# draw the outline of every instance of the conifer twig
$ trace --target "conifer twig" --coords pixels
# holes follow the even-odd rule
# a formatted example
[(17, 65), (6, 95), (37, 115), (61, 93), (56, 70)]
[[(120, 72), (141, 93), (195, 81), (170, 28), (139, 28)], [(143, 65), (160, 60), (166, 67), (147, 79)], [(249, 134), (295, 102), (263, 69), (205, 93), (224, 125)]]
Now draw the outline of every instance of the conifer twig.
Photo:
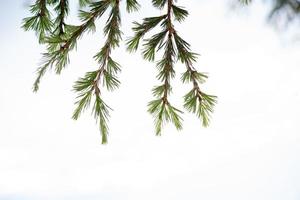
[[(95, 98), (94, 106), (92, 111), (94, 114), (95, 119), (99, 122), (100, 130), (102, 137), (102, 144), (107, 143), (108, 128), (107, 124), (108, 120), (110, 107), (103, 101), (101, 92), (100, 87), (106, 87), (107, 91), (112, 91), (119, 87), (120, 82), (116, 76), (120, 70), (120, 66), (117, 62), (112, 59), (111, 54), (112, 50), (119, 46), (119, 44), (122, 39), (122, 33), (120, 29), (121, 24), (120, 9), (120, 0), (110, 0), (110, 4), (111, 10), (108, 19), (104, 28), (104, 34), (106, 37), (105, 43), (99, 52), (94, 56), (95, 60), (99, 63), (99, 67), (97, 71), (86, 73), (85, 78), (81, 78), (74, 84), (74, 89), (78, 94), (77, 98), (80, 99), (76, 102), (77, 106), (74, 112), (73, 119), (78, 119), (78, 118), (82, 111), (88, 107), (91, 101), (91, 97), (94, 96)], [(137, 2), (133, 0), (127, 0), (127, 11), (129, 12), (136, 9), (138, 6)]]
[(182, 119), (179, 114), (183, 112), (171, 105), (169, 100), (169, 96), (172, 90), (170, 81), (175, 77), (175, 73), (174, 68), (176, 53), (175, 47), (173, 39), (175, 31), (173, 26), (172, 19), (172, 12), (173, 0), (152, 0), (152, 5), (162, 10), (166, 5), (167, 9), (167, 14), (156, 17), (145, 18), (142, 24), (135, 22), (135, 26), (133, 30), (136, 34), (131, 38), (127, 42), (129, 52), (137, 50), (140, 41), (146, 33), (155, 27), (156, 27), (159, 23), (163, 30), (148, 39), (144, 39), (145, 43), (144, 44), (143, 55), (144, 59), (151, 61), (155, 61), (155, 52), (164, 49), (163, 58), (157, 62), (157, 67), (159, 71), (157, 78), (162, 81), (162, 85), (157, 86), (153, 88), (152, 92), (156, 99), (149, 102), (148, 107), (148, 112), (152, 114), (154, 118), (155, 124), (156, 135), (161, 135), (162, 126), (167, 122), (172, 122), (178, 130), (182, 129)]
[(103, 1), (95, 2), (90, 4), (90, 12), (80, 10), (80, 18), (83, 23), (78, 26), (65, 25), (65, 30), (68, 33), (65, 33), (65, 37), (60, 37), (60, 35), (53, 35), (46, 38), (46, 43), (47, 41), (48, 46), (47, 48), (48, 52), (43, 54), (43, 62), (42, 66), (38, 69), (37, 74), (37, 78), (34, 84), (34, 88), (33, 89), (35, 93), (39, 88), (40, 79), (44, 75), (46, 70), (55, 66), (55, 70), (57, 74), (60, 74), (62, 70), (69, 62), (69, 52), (76, 47), (77, 41), (85, 32), (94, 30), (95, 26), (94, 22), (97, 18), (101, 17), (108, 7), (111, 1), (107, 0), (101, 0)]
[(30, 30), (34, 30), (38, 38), (40, 43), (44, 43), (44, 40), (46, 36), (50, 33), (52, 29), (53, 23), (51, 22), (50, 13), (47, 7), (47, 0), (36, 0), (34, 4), (30, 6), (30, 11), (33, 15), (33, 16), (25, 18), (23, 20), (22, 28), (26, 31)]
[(182, 79), (183, 82), (193, 82), (193, 88), (184, 98), (184, 107), (189, 111), (197, 114), (198, 117), (202, 119), (203, 126), (208, 126), (210, 113), (213, 112), (213, 107), (216, 102), (216, 96), (208, 95), (200, 90), (200, 83), (202, 83), (207, 76), (197, 71), (193, 66), (193, 62), (195, 62), (197, 54), (190, 51), (190, 45), (179, 36), (173, 25), (173, 16), (175, 21), (182, 22), (188, 16), (188, 12), (184, 9), (174, 4), (173, 0), (152, 0), (153, 6), (159, 9), (167, 8), (167, 14), (157, 17), (145, 18), (141, 24), (136, 22), (134, 24), (133, 30), (136, 34), (128, 40), (127, 45), (130, 52), (137, 50), (140, 41), (148, 31), (160, 24), (163, 29), (160, 33), (154, 35), (149, 39), (144, 39), (144, 44), (143, 55), (144, 59), (151, 61), (155, 61), (155, 53), (163, 48), (165, 51), (162, 59), (157, 64), (159, 71), (157, 78), (163, 82), (162, 85), (156, 86), (152, 91), (156, 99), (148, 103), (148, 111), (154, 116), (155, 120), (156, 134), (160, 136), (163, 123), (171, 121), (178, 130), (182, 129), (182, 119), (179, 114), (183, 112), (169, 104), (168, 97), (172, 89), (169, 81), (175, 76), (174, 66), (176, 57), (185, 64), (187, 71), (183, 74)]

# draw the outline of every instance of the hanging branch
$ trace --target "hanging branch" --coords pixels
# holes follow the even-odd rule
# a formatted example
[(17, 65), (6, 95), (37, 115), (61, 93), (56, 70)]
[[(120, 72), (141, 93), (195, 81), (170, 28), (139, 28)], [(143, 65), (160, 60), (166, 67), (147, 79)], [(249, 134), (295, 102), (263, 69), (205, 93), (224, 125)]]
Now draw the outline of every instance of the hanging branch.
[[(187, 111), (194, 113), (202, 120), (202, 125), (206, 128), (209, 124), (210, 116), (213, 111), (213, 108), (216, 102), (217, 97), (212, 95), (208, 95), (200, 90), (200, 84), (205, 82), (208, 77), (204, 74), (199, 72), (194, 68), (193, 64), (196, 60), (197, 54), (192, 52), (190, 49), (190, 44), (180, 37), (176, 31), (174, 33), (174, 39), (178, 53), (177, 54), (178, 59), (186, 66), (186, 72), (182, 74), (181, 78), (183, 83), (193, 83), (193, 89), (187, 93), (184, 97), (184, 106)], [(172, 10), (176, 20), (179, 22), (183, 21), (188, 14), (188, 12), (182, 8), (172, 5)]]
[(140, 41), (148, 31), (160, 24), (163, 30), (159, 33), (154, 35), (149, 39), (144, 39), (144, 48), (142, 52), (144, 59), (151, 61), (155, 61), (155, 53), (164, 48), (164, 52), (163, 59), (156, 64), (159, 71), (157, 78), (163, 82), (163, 84), (155, 87), (152, 91), (154, 96), (157, 98), (148, 104), (148, 111), (154, 116), (155, 120), (156, 134), (160, 136), (163, 123), (171, 121), (178, 130), (182, 129), (182, 119), (179, 114), (182, 113), (180, 110), (170, 105), (168, 97), (172, 90), (170, 83), (170, 81), (175, 75), (174, 66), (176, 58), (186, 65), (187, 71), (183, 74), (182, 79), (183, 83), (193, 82), (193, 88), (184, 98), (184, 107), (190, 112), (196, 113), (198, 117), (202, 119), (203, 126), (207, 126), (209, 122), (209, 116), (213, 111), (213, 107), (216, 102), (216, 96), (208, 95), (204, 93), (200, 90), (199, 84), (204, 82), (204, 80), (207, 76), (197, 71), (193, 66), (193, 62), (195, 62), (197, 54), (190, 51), (190, 45), (179, 36), (173, 25), (173, 16), (175, 21), (181, 22), (188, 16), (188, 12), (184, 9), (173, 4), (173, 0), (152, 0), (153, 6), (159, 9), (167, 8), (167, 14), (161, 16), (144, 19), (142, 24), (135, 22), (133, 29), (135, 35), (127, 41), (127, 45), (130, 52), (137, 50)]
[[(49, 54), (52, 53), (61, 51), (62, 53), (62, 48), (64, 48), (65, 43), (70, 39), (72, 32), (75, 27), (75, 26), (68, 25), (65, 21), (67, 16), (69, 12), (69, 1), (67, 0), (52, 0), (52, 5), (54, 5), (54, 10), (56, 13), (56, 17), (54, 18), (53, 29), (53, 30), (49, 36), (45, 38), (45, 42), (47, 43), (47, 50)], [(60, 67), (62, 69), (63, 67), (64, 66)]]
[(153, 0), (152, 2), (155, 7), (162, 9), (167, 5), (167, 14), (161, 16), (148, 18), (144, 19), (142, 25), (136, 22), (133, 30), (135, 34), (127, 43), (129, 51), (134, 51), (138, 49), (139, 42), (148, 31), (160, 24), (162, 31), (154, 35), (148, 39), (145, 39), (144, 48), (142, 52), (144, 59), (151, 61), (155, 61), (155, 53), (163, 48), (164, 50), (163, 58), (157, 63), (157, 67), (159, 71), (157, 77), (162, 83), (162, 84), (153, 88), (152, 93), (156, 99), (149, 102), (148, 107), (148, 112), (152, 114), (154, 118), (155, 123), (156, 135), (161, 135), (162, 126), (167, 122), (172, 122), (178, 130), (182, 130), (182, 119), (179, 114), (183, 112), (171, 105), (169, 100), (169, 96), (172, 90), (170, 81), (175, 77), (175, 73), (174, 69), (175, 59), (176, 55), (175, 48), (173, 37), (175, 31), (173, 25), (171, 16), (172, 8), (172, 0)]
[(39, 42), (40, 43), (44, 43), (44, 40), (47, 35), (51, 32), (53, 24), (52, 24), (50, 16), (50, 13), (47, 7), (47, 0), (36, 0), (34, 4), (30, 6), (30, 12), (34, 15), (23, 19), (22, 27), (25, 31), (34, 30), (38, 38)]
[(39, 88), (40, 80), (45, 73), (48, 68), (52, 68), (52, 66), (55, 66), (55, 70), (57, 74), (60, 74), (62, 70), (69, 62), (69, 52), (76, 47), (77, 40), (86, 32), (93, 31), (95, 30), (95, 26), (94, 22), (97, 18), (101, 17), (108, 7), (111, 1), (108, 0), (104, 0), (96, 2), (90, 4), (90, 12), (88, 12), (81, 10), (79, 16), (83, 23), (78, 26), (70, 26), (72, 25), (65, 26), (65, 37), (61, 38), (60, 36), (54, 34), (47, 38), (46, 39), (48, 46), (47, 48), (48, 52), (43, 54), (43, 58), (42, 60), (41, 67), (38, 68), (36, 81), (34, 83), (33, 91), (36, 92)]
[[(108, 91), (112, 91), (119, 87), (120, 82), (116, 76), (120, 70), (120, 66), (117, 62), (112, 59), (111, 55), (111, 51), (117, 47), (122, 39), (122, 33), (120, 29), (121, 24), (120, 11), (119, 7), (121, 2), (118, 0), (110, 0), (111, 10), (105, 27), (104, 28), (104, 34), (106, 37), (106, 41), (104, 45), (98, 53), (94, 56), (95, 60), (100, 64), (99, 69), (95, 71), (86, 73), (85, 77), (80, 79), (74, 84), (74, 89), (78, 94), (77, 99), (79, 100), (76, 102), (77, 106), (73, 114), (73, 119), (77, 120), (82, 112), (89, 107), (92, 97), (95, 97), (94, 107), (93, 107), (92, 111), (94, 114), (95, 119), (99, 122), (100, 130), (102, 137), (102, 144), (107, 143), (108, 128), (107, 124), (108, 120), (110, 107), (103, 101), (101, 94), (100, 86), (105, 87)], [(127, 0), (127, 12), (137, 9), (138, 5), (136, 1), (132, 0)]]

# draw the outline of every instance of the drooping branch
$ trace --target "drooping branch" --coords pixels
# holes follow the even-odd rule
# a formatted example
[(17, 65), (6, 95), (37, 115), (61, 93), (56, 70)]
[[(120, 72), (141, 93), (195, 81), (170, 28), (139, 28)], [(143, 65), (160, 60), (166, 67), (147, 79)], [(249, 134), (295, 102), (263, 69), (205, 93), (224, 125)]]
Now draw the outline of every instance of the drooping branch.
[(112, 50), (119, 46), (119, 44), (122, 39), (122, 33), (120, 29), (121, 24), (120, 11), (120, 0), (111, 0), (110, 3), (111, 10), (106, 24), (104, 28), (104, 34), (106, 37), (105, 43), (101, 49), (94, 57), (99, 64), (99, 67), (97, 71), (87, 73), (84, 78), (79, 79), (75, 84), (74, 89), (79, 94), (77, 98), (80, 99), (76, 102), (77, 106), (72, 117), (77, 120), (82, 111), (88, 107), (91, 101), (91, 97), (94, 97), (95, 101), (92, 111), (96, 120), (98, 121), (102, 138), (102, 144), (107, 143), (108, 127), (107, 125), (109, 116), (109, 112), (110, 108), (103, 100), (101, 91), (101, 87), (106, 87), (107, 91), (111, 91), (119, 87), (120, 83), (116, 75), (120, 72), (120, 66), (117, 62), (112, 59), (111, 54)]
[(76, 45), (79, 38), (86, 32), (95, 30), (95, 25), (94, 23), (97, 18), (101, 17), (108, 7), (111, 1), (107, 0), (101, 0), (103, 1), (95, 2), (90, 4), (90, 12), (80, 10), (80, 18), (83, 23), (78, 26), (65, 25), (65, 36), (63, 37), (54, 34), (46, 38), (48, 52), (43, 54), (43, 60), (42, 65), (37, 71), (37, 78), (34, 84), (33, 89), (35, 93), (39, 88), (40, 79), (44, 75), (47, 70), (53, 66), (55, 66), (55, 70), (57, 74), (61, 73), (62, 69), (64, 69), (69, 62), (69, 52), (74, 49)]
[[(203, 92), (200, 88), (200, 84), (205, 82), (208, 77), (204, 74), (199, 72), (194, 68), (193, 64), (197, 58), (197, 54), (190, 50), (190, 44), (180, 37), (176, 31), (174, 33), (174, 39), (176, 46), (178, 59), (186, 66), (186, 72), (182, 74), (181, 78), (183, 83), (193, 83), (193, 89), (187, 93), (184, 97), (184, 106), (187, 111), (191, 112), (196, 114), (198, 118), (200, 118), (204, 127), (209, 126), (210, 116), (213, 111), (214, 106), (216, 102), (217, 97), (213, 95), (209, 95)], [(178, 7), (174, 5), (172, 9), (177, 10), (174, 14), (178, 21), (182, 21), (189, 14), (184, 9), (180, 8), (181, 10), (180, 12)]]
[(213, 107), (216, 102), (216, 96), (208, 95), (200, 90), (200, 83), (203, 83), (207, 76), (199, 72), (193, 67), (197, 54), (190, 51), (190, 45), (180, 37), (174, 27), (173, 21), (182, 22), (188, 16), (188, 12), (184, 9), (174, 4), (173, 0), (152, 0), (153, 6), (160, 9), (167, 8), (167, 14), (157, 17), (145, 18), (142, 24), (136, 22), (133, 30), (135, 34), (127, 43), (129, 52), (137, 50), (140, 41), (148, 31), (160, 24), (163, 29), (161, 32), (154, 35), (149, 39), (144, 39), (145, 43), (144, 44), (143, 55), (144, 59), (151, 61), (155, 61), (155, 53), (163, 48), (165, 52), (162, 59), (157, 64), (159, 71), (157, 78), (162, 81), (162, 85), (157, 86), (152, 90), (153, 94), (157, 99), (150, 102), (148, 111), (154, 116), (155, 120), (156, 134), (159, 135), (161, 131), (164, 122), (172, 121), (178, 130), (182, 128), (182, 120), (179, 114), (181, 111), (170, 105), (168, 97), (172, 90), (170, 80), (175, 77), (174, 64), (176, 63), (176, 59), (180, 60), (185, 65), (187, 70), (182, 77), (183, 82), (192, 82), (193, 88), (184, 98), (184, 107), (189, 111), (197, 114), (198, 117), (202, 119), (203, 126), (207, 126), (209, 122), (209, 116), (213, 111)]
[(176, 53), (173, 35), (175, 31), (173, 25), (172, 12), (173, 0), (153, 0), (152, 2), (154, 7), (161, 9), (167, 6), (167, 10), (166, 14), (156, 17), (145, 18), (142, 23), (135, 22), (133, 30), (136, 34), (128, 40), (127, 45), (130, 52), (137, 50), (140, 41), (150, 30), (159, 25), (162, 27), (162, 31), (154, 35), (148, 39), (144, 39), (144, 48), (142, 52), (144, 59), (151, 61), (155, 61), (155, 55), (157, 51), (164, 50), (162, 59), (157, 62), (157, 67), (159, 71), (157, 78), (162, 84), (153, 88), (152, 93), (156, 99), (148, 103), (148, 112), (154, 116), (156, 134), (161, 135), (162, 126), (167, 122), (172, 122), (178, 130), (182, 129), (182, 119), (179, 114), (183, 112), (171, 105), (169, 100), (169, 96), (172, 92), (171, 81), (175, 76), (174, 65), (176, 61)]

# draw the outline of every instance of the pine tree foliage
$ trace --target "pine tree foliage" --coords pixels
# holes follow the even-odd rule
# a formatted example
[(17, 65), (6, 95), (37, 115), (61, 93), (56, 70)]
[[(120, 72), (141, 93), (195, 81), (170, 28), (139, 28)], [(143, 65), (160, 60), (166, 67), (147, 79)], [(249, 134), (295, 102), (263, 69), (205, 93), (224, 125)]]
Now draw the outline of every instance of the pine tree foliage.
[[(136, 32), (134, 36), (128, 40), (127, 45), (130, 52), (137, 50), (141, 39), (144, 40), (142, 54), (145, 60), (154, 61), (156, 53), (163, 50), (163, 57), (156, 64), (158, 70), (157, 79), (161, 81), (161, 85), (154, 87), (152, 91), (155, 99), (149, 102), (147, 111), (153, 115), (155, 123), (156, 134), (161, 135), (162, 126), (167, 122), (172, 122), (178, 130), (182, 129), (182, 111), (172, 105), (169, 100), (169, 96), (172, 91), (171, 81), (175, 76), (175, 65), (177, 60), (181, 61), (186, 67), (186, 71), (182, 76), (182, 83), (192, 83), (193, 89), (184, 96), (184, 108), (188, 111), (196, 114), (202, 121), (203, 126), (208, 126), (211, 114), (216, 101), (216, 96), (206, 94), (200, 90), (200, 84), (204, 83), (204, 82), (207, 77), (205, 74), (199, 72), (194, 68), (193, 64), (196, 60), (197, 54), (191, 51), (189, 43), (180, 37), (174, 26), (174, 21), (183, 22), (188, 15), (188, 11), (181, 7), (174, 4), (174, 0), (152, 0), (153, 6), (159, 9), (167, 8), (167, 12), (165, 15), (154, 17), (144, 19), (142, 23), (134, 23), (133, 31)], [(162, 28), (161, 32), (157, 33), (146, 39), (143, 38), (146, 33), (158, 25)]]
[(44, 43), (44, 39), (51, 30), (52, 28), (52, 23), (50, 17), (50, 13), (47, 6), (47, 3), (51, 3), (46, 1), (48, 0), (37, 0), (34, 4), (30, 6), (30, 12), (34, 15), (23, 19), (23, 22), (22, 27), (23, 27), (25, 31), (31, 30), (35, 31), (38, 37), (40, 43)]
[[(102, 138), (102, 144), (106, 144), (109, 132), (108, 123), (111, 109), (104, 101), (104, 91), (113, 91), (119, 87), (120, 83), (118, 75), (121, 70), (121, 66), (112, 56), (112, 51), (119, 46), (122, 40), (121, 21), (121, 13), (120, 9), (122, 0), (79, 0), (78, 3), (80, 8), (79, 13), (80, 25), (71, 25), (66, 22), (69, 11), (69, 0), (36, 0), (30, 9), (32, 16), (24, 19), (22, 26), (26, 31), (33, 30), (37, 35), (40, 43), (45, 44), (46, 51), (43, 55), (39, 68), (37, 70), (37, 77), (33, 86), (33, 91), (37, 93), (42, 78), (48, 70), (53, 70), (59, 75), (69, 62), (69, 53), (76, 48), (78, 40), (86, 34), (95, 32), (96, 28), (95, 22), (103, 17), (104, 12), (108, 14), (103, 31), (105, 42), (94, 57), (98, 64), (94, 71), (88, 72), (76, 81), (73, 87), (74, 92), (77, 94), (75, 105), (75, 109), (72, 117), (76, 121), (86, 110), (90, 109), (98, 125)], [(188, 111), (194, 113), (201, 119), (204, 126), (208, 125), (213, 108), (216, 102), (216, 96), (206, 94), (200, 88), (200, 84), (204, 83), (208, 76), (199, 72), (193, 66), (197, 58), (197, 54), (191, 51), (189, 43), (180, 37), (174, 26), (175, 21), (181, 23), (188, 15), (188, 11), (182, 7), (175, 5), (174, 0), (152, 0), (152, 3), (155, 8), (162, 10), (166, 10), (165, 14), (159, 16), (144, 18), (142, 23), (134, 22), (133, 27), (134, 36), (127, 41), (127, 48), (129, 52), (135, 52), (142, 42), (142, 54), (144, 59), (152, 62), (156, 61), (156, 53), (162, 52), (161, 58), (155, 63), (158, 70), (157, 78), (161, 83), (154, 87), (152, 91), (154, 99), (148, 103), (148, 111), (154, 118), (156, 134), (160, 135), (164, 125), (169, 122), (173, 123), (178, 130), (182, 130), (182, 111), (171, 103), (169, 98), (172, 93), (172, 81), (175, 76), (175, 65), (179, 61), (185, 65), (186, 71), (181, 78), (183, 83), (189, 83), (193, 86), (183, 99), (183, 107)], [(126, 11), (129, 13), (139, 10), (140, 4), (135, 0), (124, 0)], [(162, 30), (148, 38), (144, 36), (157, 26)]]
[(79, 5), (80, 7), (84, 7), (90, 4), (91, 2), (91, 0), (79, 0)]
[(108, 128), (107, 124), (109, 113), (110, 108), (105, 103), (102, 99), (100, 91), (100, 85), (104, 86), (107, 90), (112, 91), (118, 87), (120, 82), (116, 76), (120, 69), (120, 65), (115, 61), (111, 57), (111, 52), (114, 48), (118, 47), (122, 37), (121, 38), (122, 33), (120, 29), (121, 22), (119, 6), (119, 0), (111, 0), (110, 3), (111, 10), (105, 27), (104, 28), (104, 34), (106, 37), (106, 41), (104, 45), (98, 53), (93, 57), (98, 61), (99, 65), (99, 69), (93, 72), (87, 73), (84, 77), (79, 79), (74, 86), (74, 90), (78, 93), (78, 97), (77, 107), (73, 115), (73, 119), (77, 119), (83, 110), (90, 106), (91, 98), (93, 96), (95, 97), (93, 109), (94, 116), (97, 121), (99, 121), (100, 129), (102, 136), (102, 144), (107, 143)]
[[(300, 11), (300, 1), (298, 0), (274, 0), (270, 1), (266, 1), (271, 7), (270, 16), (269, 14), (269, 19), (274, 20), (275, 24), (279, 22), (282, 23), (283, 21), (284, 25), (286, 25), (294, 21), (298, 24), (299, 17)], [(251, 3), (256, 1), (253, 0), (239, 0), (239, 2), (245, 5), (249, 5)]]

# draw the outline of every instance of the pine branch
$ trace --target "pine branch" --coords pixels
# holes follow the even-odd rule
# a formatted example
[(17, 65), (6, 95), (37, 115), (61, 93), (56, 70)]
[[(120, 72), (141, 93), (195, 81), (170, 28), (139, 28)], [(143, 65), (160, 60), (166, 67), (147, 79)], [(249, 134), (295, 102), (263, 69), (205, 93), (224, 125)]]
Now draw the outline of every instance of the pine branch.
[[(182, 119), (180, 116), (181, 111), (170, 105), (168, 98), (171, 93), (172, 89), (170, 82), (175, 76), (174, 65), (176, 63), (175, 58), (176, 58), (186, 65), (187, 71), (182, 76), (182, 81), (185, 83), (193, 82), (193, 88), (184, 98), (184, 106), (187, 111), (195, 113), (202, 121), (203, 126), (207, 126), (209, 122), (209, 118), (216, 102), (216, 96), (208, 95), (204, 93), (200, 90), (199, 84), (203, 83), (207, 77), (205, 74), (196, 71), (193, 65), (197, 58), (197, 54), (190, 51), (190, 45), (177, 34), (173, 24), (173, 16), (175, 21), (182, 22), (188, 15), (188, 11), (181, 7), (174, 5), (173, 0), (152, 0), (153, 6), (162, 9), (167, 6), (167, 14), (158, 17), (146, 18), (141, 24), (136, 22), (133, 30), (135, 34), (127, 43), (129, 51), (136, 51), (142, 38), (144, 42), (142, 54), (145, 60), (154, 61), (156, 52), (164, 49), (164, 54), (162, 59), (156, 64), (159, 71), (157, 78), (162, 81), (162, 85), (154, 87), (152, 91), (153, 95), (156, 99), (148, 103), (148, 112), (153, 115), (155, 123), (156, 132), (157, 136), (161, 134), (162, 126), (167, 122), (172, 122), (178, 130), (182, 129)], [(148, 39), (143, 39), (144, 35), (159, 24), (163, 30)]]
[(48, 36), (52, 29), (53, 23), (51, 22), (50, 13), (47, 7), (47, 0), (36, 0), (34, 4), (30, 6), (30, 12), (34, 15), (23, 19), (22, 27), (25, 31), (34, 30), (36, 34), (40, 43), (44, 43), (44, 39)]
[(145, 18), (143, 19), (143, 23), (141, 24), (137, 22), (133, 22), (134, 26), (132, 29), (134, 31), (135, 35), (127, 40), (127, 49), (129, 52), (133, 52), (137, 50), (139, 45), (140, 40), (142, 39), (145, 34), (155, 27), (165, 19), (167, 15), (161, 15), (163, 16)]
[(148, 110), (153, 116), (155, 120), (156, 135), (160, 135), (162, 127), (166, 122), (172, 122), (178, 130), (182, 130), (182, 119), (179, 114), (182, 113), (180, 110), (172, 106), (169, 101), (168, 97), (172, 90), (172, 88), (170, 84), (170, 80), (175, 77), (175, 72), (173, 68), (174, 61), (174, 57), (175, 53), (171, 35), (170, 31), (167, 41), (165, 43), (165, 51), (163, 59), (158, 62), (157, 67), (159, 69), (159, 73), (156, 77), (163, 82), (162, 85), (154, 87), (153, 91), (152, 89), (153, 95), (158, 99), (151, 101), (148, 105), (149, 109)]
[(99, 122), (100, 130), (102, 137), (102, 144), (107, 143), (108, 127), (107, 123), (109, 116), (109, 111), (111, 109), (102, 99), (100, 90), (101, 80), (103, 81), (102, 86), (111, 91), (119, 87), (120, 82), (117, 78), (116, 74), (120, 71), (120, 65), (111, 58), (111, 52), (114, 48), (118, 47), (122, 37), (121, 38), (122, 33), (120, 29), (121, 23), (120, 13), (119, 8), (119, 0), (111, 0), (110, 2), (111, 10), (105, 27), (104, 28), (104, 35), (107, 37), (104, 45), (98, 53), (94, 57), (101, 67), (96, 71), (87, 73), (84, 78), (79, 79), (75, 84), (74, 89), (78, 94), (77, 108), (75, 110), (73, 115), (73, 119), (77, 119), (84, 110), (89, 107), (91, 101), (91, 97), (94, 96), (94, 105), (92, 110), (95, 120)]
[[(159, 135), (161, 134), (161, 130), (165, 120), (167, 122), (172, 122), (178, 130), (182, 130), (182, 119), (179, 114), (183, 112), (176, 108), (171, 105), (168, 99), (169, 94), (171, 93), (171, 89), (170, 80), (175, 77), (174, 65), (175, 61), (175, 51), (173, 41), (173, 36), (174, 30), (172, 22), (171, 13), (171, 9), (173, 4), (173, 0), (167, 0), (167, 16), (163, 23), (164, 27), (164, 31), (158, 35), (157, 44), (161, 42), (165, 35), (164, 32), (165, 30), (168, 35), (166, 41), (160, 45), (159, 49), (164, 45), (165, 49), (164, 55), (162, 60), (158, 62), (157, 67), (159, 69), (159, 73), (156, 77), (163, 82), (162, 88), (163, 90), (161, 99), (157, 99), (161, 101), (161, 106), (156, 108), (156, 112), (149, 112), (154, 116), (155, 120), (156, 134)], [(159, 1), (153, 2), (162, 7), (166, 2), (164, 1), (159, 2)], [(155, 49), (157, 45), (155, 45), (151, 48)], [(150, 108), (153, 108), (150, 101)], [(154, 42), (157, 37), (154, 36)], [(158, 112), (158, 114), (155, 113)]]
[(54, 0), (53, 3), (58, 5), (54, 8), (55, 12), (56, 10), (57, 16), (54, 22), (56, 26), (53, 32), (54, 32), (54, 34), (63, 37), (65, 33), (65, 28), (66, 24), (65, 23), (65, 19), (67, 16), (69, 12), (69, 4), (68, 0)]
[[(48, 52), (44, 54), (44, 64), (40, 68), (44, 69), (43, 73), (37, 72), (37, 78), (34, 85), (34, 89), (35, 93), (38, 90), (41, 77), (44, 75), (46, 70), (55, 66), (55, 70), (57, 74), (61, 73), (62, 69), (64, 69), (69, 62), (69, 52), (75, 48), (77, 41), (85, 32), (89, 31), (93, 31), (95, 28), (94, 22), (97, 18), (101, 17), (108, 7), (111, 1), (108, 0), (104, 0), (96, 2), (90, 4), (90, 12), (80, 11), (80, 18), (83, 23), (78, 26), (73, 26), (64, 24), (65, 28), (64, 37), (61, 37), (54, 34), (46, 38)], [(64, 21), (59, 17), (61, 19), (60, 22)], [(63, 9), (66, 11), (66, 8)], [(61, 23), (58, 24), (61, 25)]]
[[(143, 49), (142, 53), (145, 60), (154, 61), (156, 52), (164, 50), (163, 58), (156, 64), (159, 72), (156, 78), (162, 82), (161, 85), (154, 87), (152, 91), (153, 95), (156, 99), (148, 103), (148, 111), (154, 118), (156, 135), (161, 135), (162, 126), (167, 122), (172, 122), (178, 130), (182, 130), (182, 118), (180, 117), (181, 111), (170, 104), (169, 97), (172, 90), (170, 82), (175, 76), (174, 66), (176, 54), (173, 39), (174, 30), (172, 22), (171, 11), (173, 4), (172, 0), (153, 0), (152, 2), (154, 6), (161, 9), (167, 4), (167, 14), (156, 17), (145, 18), (141, 24), (136, 22), (133, 28), (134, 36), (127, 41), (127, 47), (130, 52), (137, 50), (141, 39), (143, 39), (145, 34), (158, 25), (161, 25), (162, 31), (154, 35), (148, 39), (144, 39)], [(183, 15), (179, 15), (178, 20)]]
[(195, 113), (197, 117), (201, 119), (203, 127), (207, 127), (209, 125), (211, 113), (215, 110), (213, 109), (217, 101), (217, 97), (215, 96), (206, 94), (200, 90), (200, 84), (204, 83), (208, 77), (204, 74), (197, 71), (193, 66), (193, 64), (196, 60), (197, 54), (190, 51), (190, 45), (184, 40), (175, 32), (174, 35), (174, 39), (177, 49), (178, 54), (178, 58), (186, 67), (186, 72), (182, 74), (181, 78), (183, 83), (192, 83), (193, 87), (191, 91), (187, 93), (184, 97), (184, 106), (186, 110), (190, 112)]
[(102, 144), (103, 144), (107, 143), (107, 139), (108, 129), (107, 123), (109, 115), (109, 110), (111, 110), (111, 108), (105, 104), (105, 102), (101, 99), (99, 86), (98, 86), (96, 81), (97, 81), (99, 73), (99, 71), (93, 71), (91, 72), (87, 72), (84, 77), (75, 82), (73, 89), (77, 94), (78, 92), (77, 100), (75, 104), (77, 105), (76, 109), (74, 110), (72, 118), (76, 121), (84, 111), (89, 108), (93, 97), (94, 99), (94, 105), (92, 109), (92, 114), (93, 114), (96, 121), (99, 122), (99, 127), (101, 132), (102, 138)]

